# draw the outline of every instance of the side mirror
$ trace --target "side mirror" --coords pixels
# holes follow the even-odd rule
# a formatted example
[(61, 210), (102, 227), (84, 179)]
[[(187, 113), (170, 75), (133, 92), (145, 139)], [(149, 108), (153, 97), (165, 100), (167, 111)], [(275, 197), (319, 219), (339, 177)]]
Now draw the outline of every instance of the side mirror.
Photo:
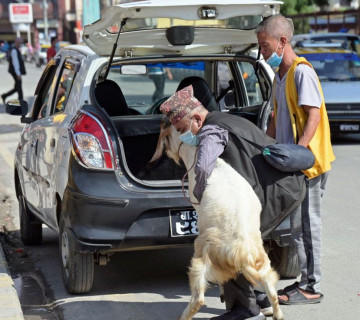
[(28, 105), (26, 101), (21, 99), (20, 100), (14, 99), (13, 100), (9, 100), (6, 104), (6, 113), (10, 114), (11, 115), (15, 115), (26, 116), (28, 112)]
[(30, 117), (24, 117), (27, 115), (28, 111), (28, 105), (26, 101), (21, 99), (12, 99), (14, 100), (9, 100), (6, 104), (6, 113), (13, 115), (21, 116), (21, 123), (28, 123), (32, 122), (32, 118)]

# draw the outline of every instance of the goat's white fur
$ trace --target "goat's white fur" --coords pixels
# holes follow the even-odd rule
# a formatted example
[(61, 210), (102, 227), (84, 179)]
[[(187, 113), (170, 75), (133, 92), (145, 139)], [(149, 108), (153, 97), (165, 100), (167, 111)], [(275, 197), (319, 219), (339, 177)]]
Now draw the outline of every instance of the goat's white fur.
[[(216, 162), (216, 165), (208, 180), (200, 205), (193, 204), (198, 214), (198, 224), (199, 234), (194, 243), (194, 253), (189, 270), (189, 278), (191, 293), (191, 298), (188, 305), (181, 315), (180, 320), (191, 320), (204, 303), (204, 295), (208, 282), (222, 283), (235, 278), (241, 273), (253, 284), (264, 288), (273, 308), (273, 318), (279, 320), (284, 318), (279, 305), (275, 285), (278, 279), (277, 273), (271, 268), (269, 259), (264, 249), (260, 231), (260, 220), (261, 206), (260, 201), (248, 182), (226, 162), (219, 158)], [(158, 145), (152, 161), (159, 157), (165, 147), (168, 156), (178, 163), (180, 157), (188, 170), (193, 165), (196, 154), (196, 148), (184, 144), (180, 147), (179, 133), (171, 126), (161, 130)], [(192, 202), (198, 203), (193, 194), (195, 183), (195, 174), (193, 168), (189, 172), (189, 193)]]

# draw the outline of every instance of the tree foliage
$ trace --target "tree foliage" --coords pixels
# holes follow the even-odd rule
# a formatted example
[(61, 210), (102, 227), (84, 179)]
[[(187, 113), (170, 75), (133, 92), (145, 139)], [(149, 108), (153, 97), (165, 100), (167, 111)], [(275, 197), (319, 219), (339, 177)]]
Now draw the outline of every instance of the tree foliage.
[(330, 5), (329, 4), (328, 0), (283, 0), (284, 4), (281, 7), (281, 13), (286, 16), (289, 15), (308, 13), (311, 13), (315, 11), (316, 7), (317, 6), (321, 7), (323, 6)]
[[(324, 6), (329, 5), (328, 0), (282, 0), (284, 4), (281, 7), (280, 12), (285, 16), (289, 16), (298, 14), (302, 14), (315, 12), (317, 6), (321, 7)], [(295, 31), (295, 33), (304, 33), (309, 32), (310, 27), (308, 23), (307, 19), (295, 19), (293, 20)]]

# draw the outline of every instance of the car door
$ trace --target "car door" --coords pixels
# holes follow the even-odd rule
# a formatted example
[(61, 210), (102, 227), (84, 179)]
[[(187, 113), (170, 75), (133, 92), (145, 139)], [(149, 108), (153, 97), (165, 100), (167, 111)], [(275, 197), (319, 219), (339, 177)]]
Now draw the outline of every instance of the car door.
[(222, 111), (229, 112), (246, 118), (258, 126), (264, 131), (266, 131), (271, 110), (271, 87), (273, 74), (272, 70), (267, 69), (264, 65), (258, 64), (254, 58), (246, 56), (242, 58), (237, 58), (226, 62), (222, 61), (217, 63), (217, 98)]
[(73, 85), (80, 63), (76, 60), (67, 57), (59, 66), (56, 74), (53, 80), (52, 87), (53, 92), (51, 97), (51, 101), (48, 105), (49, 109), (44, 118), (40, 120), (41, 124), (37, 132), (39, 138), (38, 141), (36, 163), (36, 173), (41, 183), (39, 183), (40, 192), (39, 201), (39, 210), (46, 218), (49, 224), (57, 229), (56, 205), (57, 203), (56, 199), (57, 182), (63, 174), (59, 174), (59, 164), (63, 155), (64, 147), (69, 144), (67, 137), (68, 128), (67, 124), (67, 120), (70, 116), (66, 113), (66, 108), (68, 104)]
[(39, 206), (42, 181), (41, 177), (37, 175), (38, 169), (38, 164), (37, 160), (39, 141), (44, 138), (40, 134), (43, 123), (42, 119), (43, 119), (47, 111), (52, 89), (51, 85), (55, 75), (57, 68), (55, 59), (45, 69), (35, 92), (35, 98), (31, 112), (33, 120), (24, 130), (23, 137), (24, 141), (23, 146), (22, 166), (24, 170), (23, 179), (24, 179), (24, 183), (23, 187), (25, 196), (28, 203), (36, 213), (40, 214), (39, 210)]

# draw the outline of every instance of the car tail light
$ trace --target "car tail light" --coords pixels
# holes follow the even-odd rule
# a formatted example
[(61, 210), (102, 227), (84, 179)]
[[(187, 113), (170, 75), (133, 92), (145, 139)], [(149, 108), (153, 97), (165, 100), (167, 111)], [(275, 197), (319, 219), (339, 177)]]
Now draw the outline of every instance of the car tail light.
[(114, 150), (113, 145), (108, 133), (98, 119), (94, 116), (88, 113), (82, 113), (74, 122), (72, 126), (73, 149), (79, 161), (85, 166), (96, 169), (114, 169), (115, 165), (114, 156)]

